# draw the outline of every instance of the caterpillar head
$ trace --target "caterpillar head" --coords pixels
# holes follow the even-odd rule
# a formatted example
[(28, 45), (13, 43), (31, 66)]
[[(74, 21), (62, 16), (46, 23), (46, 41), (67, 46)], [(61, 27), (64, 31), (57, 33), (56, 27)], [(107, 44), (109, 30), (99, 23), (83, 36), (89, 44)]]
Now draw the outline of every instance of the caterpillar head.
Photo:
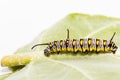
[(49, 50), (47, 49), (48, 48), (44, 49), (44, 55), (48, 57), (50, 56)]

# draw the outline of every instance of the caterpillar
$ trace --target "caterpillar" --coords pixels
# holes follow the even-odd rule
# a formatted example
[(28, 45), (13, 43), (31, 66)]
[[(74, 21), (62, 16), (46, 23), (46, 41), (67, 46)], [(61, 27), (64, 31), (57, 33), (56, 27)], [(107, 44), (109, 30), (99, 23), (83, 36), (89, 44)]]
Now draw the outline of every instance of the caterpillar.
[(87, 54), (91, 52), (98, 53), (102, 52), (103, 53), (111, 53), (115, 54), (115, 53), (118, 48), (113, 41), (112, 41), (116, 33), (115, 31), (114, 33), (110, 40), (106, 40), (96, 39), (90, 38), (74, 39), (70, 39), (69, 36), (69, 29), (67, 29), (67, 36), (66, 40), (60, 40), (47, 43), (38, 44), (34, 45), (31, 49), (35, 48), (36, 46), (47, 45), (49, 45), (45, 48), (47, 49), (44, 49), (44, 55), (48, 57), (49, 56), (52, 54), (59, 54), (61, 52), (71, 52), (76, 53), (80, 52), (78, 53), (83, 53)]

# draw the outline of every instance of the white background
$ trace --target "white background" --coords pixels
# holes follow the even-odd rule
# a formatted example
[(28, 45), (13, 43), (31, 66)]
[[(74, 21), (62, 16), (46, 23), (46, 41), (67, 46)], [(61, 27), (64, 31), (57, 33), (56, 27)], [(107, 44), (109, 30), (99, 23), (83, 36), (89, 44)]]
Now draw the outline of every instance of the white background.
[(106, 16), (119, 17), (120, 19), (120, 0), (0, 0), (0, 58), (7, 54), (12, 54), (18, 48), (32, 41), (40, 32), (48, 27), (52, 26), (55, 23), (66, 16), (67, 14), (75, 12), (85, 13), (93, 15), (95, 14), (108, 15)]

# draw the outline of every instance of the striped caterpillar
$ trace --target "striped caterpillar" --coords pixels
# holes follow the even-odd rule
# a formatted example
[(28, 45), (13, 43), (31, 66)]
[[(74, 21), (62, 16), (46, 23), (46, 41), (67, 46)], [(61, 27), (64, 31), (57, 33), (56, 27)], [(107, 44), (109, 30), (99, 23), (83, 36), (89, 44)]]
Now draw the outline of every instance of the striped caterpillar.
[(48, 57), (49, 56), (52, 54), (59, 54), (61, 52), (73, 52), (74, 54), (80, 52), (80, 53), (84, 53), (87, 54), (91, 52), (96, 53), (101, 53), (99, 52), (106, 53), (111, 53), (111, 51), (114, 55), (115, 53), (118, 48), (113, 41), (112, 41), (116, 33), (115, 31), (111, 39), (109, 40), (94, 39), (90, 38), (80, 39), (70, 39), (69, 36), (69, 29), (67, 29), (67, 39), (65, 40), (53, 41), (53, 42), (38, 44), (34, 45), (31, 49), (35, 48), (36, 46), (43, 45), (49, 45), (45, 48), (47, 49), (44, 49), (44, 55)]

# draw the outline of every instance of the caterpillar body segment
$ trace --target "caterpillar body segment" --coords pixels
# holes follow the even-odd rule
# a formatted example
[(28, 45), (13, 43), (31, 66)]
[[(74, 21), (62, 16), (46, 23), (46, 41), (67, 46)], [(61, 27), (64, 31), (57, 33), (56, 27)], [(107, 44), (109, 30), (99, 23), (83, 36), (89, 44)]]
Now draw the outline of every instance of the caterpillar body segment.
[(45, 56), (50, 56), (52, 54), (59, 54), (61, 52), (73, 52), (73, 54), (80, 53), (78, 54), (83, 53), (87, 54), (91, 52), (98, 53), (102, 53), (100, 52), (105, 53), (115, 53), (118, 48), (113, 41), (112, 41), (115, 35), (115, 32), (113, 35), (111, 39), (109, 40), (94, 39), (92, 38), (76, 39), (70, 39), (69, 36), (69, 29), (67, 29), (67, 39), (65, 40), (60, 40), (47, 43), (39, 44), (34, 45), (31, 49), (32, 49), (37, 46), (42, 45), (47, 45), (46, 49), (44, 49), (44, 52)]

